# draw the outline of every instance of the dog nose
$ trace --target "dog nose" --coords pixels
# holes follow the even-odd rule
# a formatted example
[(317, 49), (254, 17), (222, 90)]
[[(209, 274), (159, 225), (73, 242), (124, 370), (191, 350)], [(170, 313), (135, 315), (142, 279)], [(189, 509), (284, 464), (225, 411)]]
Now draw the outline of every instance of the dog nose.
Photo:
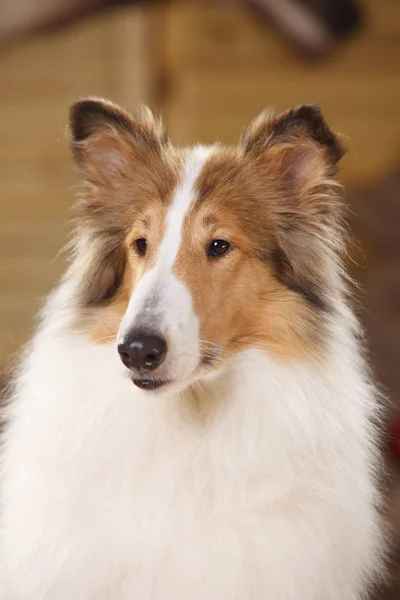
[(153, 335), (138, 335), (126, 337), (118, 346), (118, 351), (122, 361), (127, 368), (143, 371), (149, 371), (153, 370), (161, 364), (165, 358), (167, 349), (167, 344), (164, 338)]

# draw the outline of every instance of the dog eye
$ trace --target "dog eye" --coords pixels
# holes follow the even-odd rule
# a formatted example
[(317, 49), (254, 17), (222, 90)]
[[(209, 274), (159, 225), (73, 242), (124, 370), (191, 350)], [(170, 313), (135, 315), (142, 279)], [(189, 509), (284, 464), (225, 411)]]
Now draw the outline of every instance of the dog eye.
[(228, 252), (231, 247), (231, 243), (225, 240), (221, 239), (217, 239), (212, 241), (209, 245), (207, 249), (207, 256), (218, 257), (222, 256)]
[(147, 240), (144, 238), (140, 238), (135, 241), (133, 245), (138, 255), (142, 257), (146, 255), (147, 247)]

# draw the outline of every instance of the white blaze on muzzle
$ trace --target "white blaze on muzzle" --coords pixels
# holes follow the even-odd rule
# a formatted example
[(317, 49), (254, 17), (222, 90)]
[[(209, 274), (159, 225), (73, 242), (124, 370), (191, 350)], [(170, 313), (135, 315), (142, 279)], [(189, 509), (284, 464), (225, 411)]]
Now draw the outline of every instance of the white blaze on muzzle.
[(199, 322), (194, 310), (190, 290), (179, 280), (174, 272), (174, 266), (181, 247), (183, 224), (195, 196), (194, 185), (205, 163), (213, 151), (212, 147), (199, 146), (191, 150), (187, 159), (182, 179), (175, 192), (173, 201), (167, 214), (165, 234), (159, 247), (155, 266), (143, 276), (133, 291), (127, 310), (121, 323), (118, 339), (119, 344), (126, 336), (138, 331), (162, 336), (166, 339), (168, 348), (166, 359), (160, 367), (160, 375), (168, 379), (187, 376), (197, 368), (200, 359), (199, 342)]

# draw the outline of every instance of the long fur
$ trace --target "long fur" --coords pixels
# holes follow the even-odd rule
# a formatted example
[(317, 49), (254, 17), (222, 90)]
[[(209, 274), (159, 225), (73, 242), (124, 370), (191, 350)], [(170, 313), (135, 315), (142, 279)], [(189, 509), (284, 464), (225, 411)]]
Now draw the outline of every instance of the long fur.
[(75, 326), (80, 308), (76, 300), (81, 270), (76, 260), (44, 308), (41, 323), (21, 365), (8, 407), (1, 456), (0, 535), (0, 600), (362, 600), (381, 574), (383, 547), (377, 475), (381, 467), (377, 445), (378, 395), (370, 379), (359, 345), (360, 329), (340, 289), (333, 298), (335, 310), (325, 316), (325, 349), (323, 362), (300, 357), (295, 361), (278, 360), (261, 349), (249, 348), (234, 355), (222, 369), (212, 372), (181, 391), (154, 395), (134, 388), (112, 342), (96, 345), (85, 332)]

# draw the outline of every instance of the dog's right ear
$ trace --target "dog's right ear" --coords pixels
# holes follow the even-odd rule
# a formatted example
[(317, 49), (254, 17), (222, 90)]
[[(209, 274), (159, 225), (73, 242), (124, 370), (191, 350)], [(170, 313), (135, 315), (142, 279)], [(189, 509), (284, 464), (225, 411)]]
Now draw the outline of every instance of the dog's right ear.
[(122, 108), (110, 102), (95, 98), (88, 98), (74, 103), (70, 111), (70, 131), (72, 151), (78, 167), (82, 188), (72, 213), (77, 231), (85, 230), (89, 235), (76, 237), (80, 243), (87, 243), (92, 254), (92, 260), (83, 268), (79, 292), (80, 300), (83, 306), (88, 307), (107, 302), (119, 289), (123, 279), (126, 261), (123, 243), (126, 235), (124, 231), (128, 213), (132, 217), (134, 195), (132, 191), (137, 171), (141, 170), (141, 176), (154, 177), (154, 165), (162, 161), (162, 149), (168, 142), (159, 122), (155, 120), (150, 110), (144, 109), (138, 118), (134, 118)]
[(144, 153), (148, 156), (148, 152), (159, 155), (163, 146), (168, 141), (160, 123), (155, 120), (150, 110), (144, 109), (138, 119), (134, 119), (129, 113), (117, 105), (99, 98), (87, 98), (79, 101), (72, 105), (70, 112), (71, 147), (77, 164), (84, 179), (96, 184), (101, 180), (109, 180), (124, 173), (126, 169), (133, 159), (140, 160)]

